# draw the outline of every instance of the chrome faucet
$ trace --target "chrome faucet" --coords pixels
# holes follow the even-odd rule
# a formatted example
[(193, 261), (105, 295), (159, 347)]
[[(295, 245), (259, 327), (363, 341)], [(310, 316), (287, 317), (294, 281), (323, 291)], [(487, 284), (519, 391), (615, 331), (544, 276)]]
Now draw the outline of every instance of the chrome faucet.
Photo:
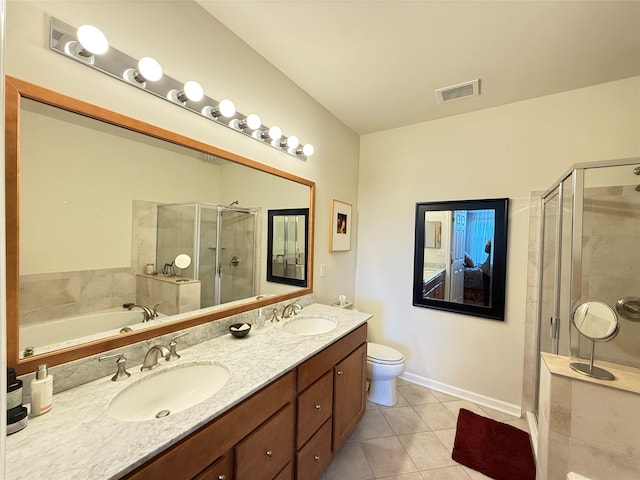
[(170, 355), (170, 351), (166, 346), (157, 344), (152, 346), (145, 355), (141, 371), (151, 370), (159, 366), (158, 359), (160, 353), (165, 360), (168, 360)]
[(157, 313), (155, 312), (156, 307), (154, 307), (154, 311), (152, 311), (149, 307), (142, 305), (132, 304), (134, 305), (129, 305), (126, 309), (131, 310), (136, 307), (137, 307), (142, 309), (143, 317), (143, 322), (146, 322), (153, 318), (157, 317)]
[(296, 315), (303, 308), (299, 303), (295, 302), (284, 307), (281, 317), (282, 319), (286, 319)]
[(275, 306), (272, 311), (272, 315), (270, 320), (272, 323), (279, 322), (280, 319), (278, 317), (278, 308), (279, 307)]

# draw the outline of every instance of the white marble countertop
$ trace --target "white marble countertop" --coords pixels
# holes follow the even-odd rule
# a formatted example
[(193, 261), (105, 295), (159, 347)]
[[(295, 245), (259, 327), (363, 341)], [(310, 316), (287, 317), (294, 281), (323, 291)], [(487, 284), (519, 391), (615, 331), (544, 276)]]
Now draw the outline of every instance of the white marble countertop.
[[(228, 334), (180, 351), (181, 359), (174, 362), (161, 362), (161, 367), (149, 372), (140, 372), (139, 366), (127, 367), (132, 376), (126, 381), (112, 382), (108, 376), (53, 396), (53, 408), (49, 413), (30, 419), (26, 428), (8, 437), (6, 443), (6, 480), (31, 479), (90, 479), (94, 480), (119, 478), (207, 423), (371, 318), (369, 314), (317, 304), (312, 304), (301, 311), (300, 315), (324, 315), (338, 322), (336, 328), (326, 333), (312, 336), (295, 335), (282, 330), (283, 321), (251, 332), (246, 338), (237, 339)], [(148, 376), (180, 365), (198, 362), (222, 364), (230, 370), (230, 378), (223, 388), (202, 403), (164, 418), (138, 422), (124, 422), (111, 418), (107, 412), (110, 401), (119, 391)]]

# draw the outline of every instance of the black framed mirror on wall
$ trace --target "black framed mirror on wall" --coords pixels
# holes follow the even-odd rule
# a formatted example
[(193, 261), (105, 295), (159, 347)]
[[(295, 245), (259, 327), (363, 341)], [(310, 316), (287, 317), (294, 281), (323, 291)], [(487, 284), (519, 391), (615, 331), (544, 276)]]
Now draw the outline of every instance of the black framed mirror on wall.
[(307, 253), (306, 242), (308, 237), (309, 221), (309, 209), (304, 207), (299, 209), (281, 209), (268, 211), (267, 262), (267, 281), (272, 282), (303, 287), (307, 285)]
[[(497, 199), (467, 200), (417, 203), (415, 215), (415, 241), (413, 287), (413, 305), (504, 321), (507, 242), (508, 197)], [(438, 242), (434, 242), (434, 227), (437, 227)]]

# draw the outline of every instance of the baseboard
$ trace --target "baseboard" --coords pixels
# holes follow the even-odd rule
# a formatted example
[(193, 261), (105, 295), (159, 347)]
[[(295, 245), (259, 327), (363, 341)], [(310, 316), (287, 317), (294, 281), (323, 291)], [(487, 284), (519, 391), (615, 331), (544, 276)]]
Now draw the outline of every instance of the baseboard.
[(526, 411), (525, 415), (527, 422), (531, 441), (532, 447), (536, 461), (537, 463), (538, 452), (537, 447), (538, 449), (538, 427), (537, 418), (536, 414), (530, 411)]
[(405, 372), (399, 378), (415, 384), (458, 397), (493, 409), (519, 418), (522, 414), (520, 406), (504, 402), (499, 400), (445, 384), (423, 377), (410, 373)]

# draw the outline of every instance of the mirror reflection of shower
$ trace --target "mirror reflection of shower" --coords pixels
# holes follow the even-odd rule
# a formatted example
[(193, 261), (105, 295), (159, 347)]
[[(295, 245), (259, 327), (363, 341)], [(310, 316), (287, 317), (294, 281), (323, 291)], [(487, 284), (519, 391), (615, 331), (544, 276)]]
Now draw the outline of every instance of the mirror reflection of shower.
[[(175, 261), (176, 257), (181, 254), (191, 257), (192, 263), (180, 270), (180, 277), (196, 279), (201, 282), (200, 308), (204, 308), (253, 296), (257, 290), (256, 267), (257, 211), (237, 206), (240, 202), (234, 201), (229, 206), (203, 202), (193, 202), (158, 205), (156, 264), (161, 265)], [(241, 262), (232, 261), (233, 257), (242, 258)]]

